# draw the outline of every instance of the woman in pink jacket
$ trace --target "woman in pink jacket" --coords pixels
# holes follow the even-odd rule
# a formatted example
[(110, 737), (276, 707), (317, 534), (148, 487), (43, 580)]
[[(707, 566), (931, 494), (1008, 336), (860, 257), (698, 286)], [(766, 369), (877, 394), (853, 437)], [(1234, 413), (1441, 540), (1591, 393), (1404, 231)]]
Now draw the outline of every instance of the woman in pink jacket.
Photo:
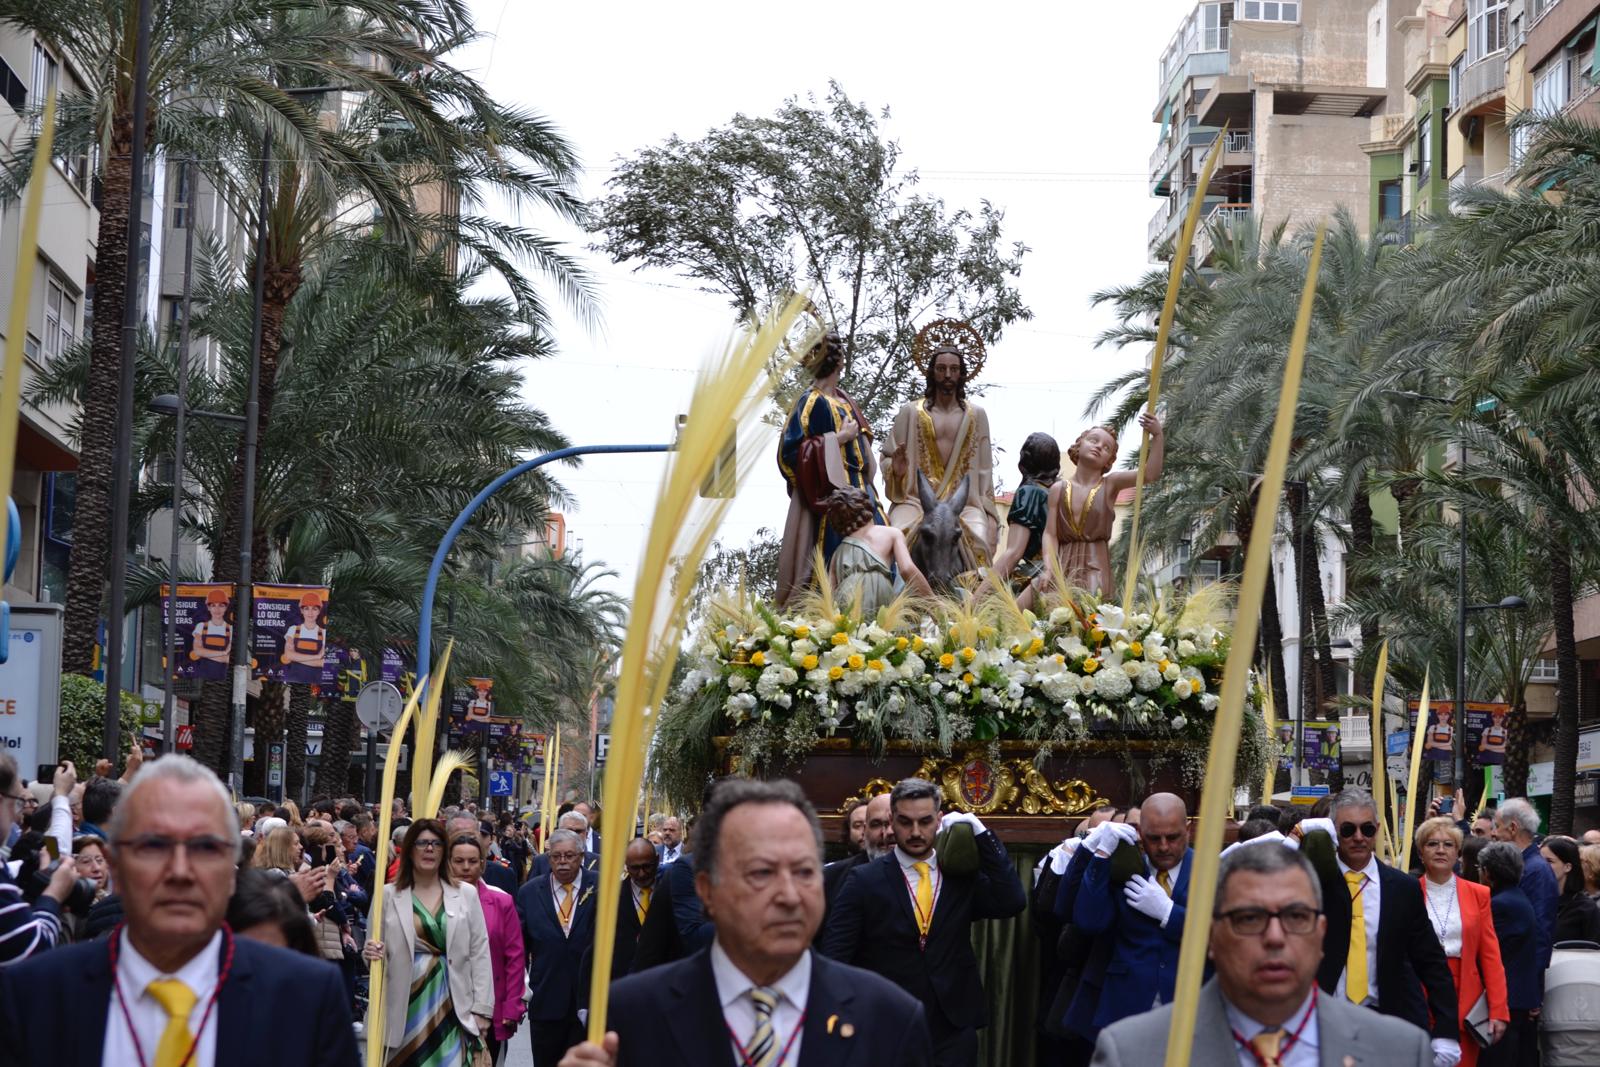
[(521, 927), (512, 896), (481, 880), (484, 861), (481, 842), (475, 835), (463, 834), (451, 841), (449, 863), (456, 880), (472, 883), (477, 889), (487, 929), (493, 977), (495, 1007), (489, 1048), (495, 1064), (500, 1062), (500, 1052), (506, 1042), (515, 1032), (525, 1014), (526, 956)]

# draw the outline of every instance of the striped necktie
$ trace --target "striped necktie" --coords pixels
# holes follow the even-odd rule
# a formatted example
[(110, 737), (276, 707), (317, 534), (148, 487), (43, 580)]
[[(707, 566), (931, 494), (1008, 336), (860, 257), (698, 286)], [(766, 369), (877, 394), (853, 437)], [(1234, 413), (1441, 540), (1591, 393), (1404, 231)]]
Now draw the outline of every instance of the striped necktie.
[(751, 987), (750, 996), (756, 1015), (756, 1023), (745, 1051), (747, 1067), (773, 1067), (777, 1050), (772, 1016), (778, 1002), (778, 992), (770, 987)]

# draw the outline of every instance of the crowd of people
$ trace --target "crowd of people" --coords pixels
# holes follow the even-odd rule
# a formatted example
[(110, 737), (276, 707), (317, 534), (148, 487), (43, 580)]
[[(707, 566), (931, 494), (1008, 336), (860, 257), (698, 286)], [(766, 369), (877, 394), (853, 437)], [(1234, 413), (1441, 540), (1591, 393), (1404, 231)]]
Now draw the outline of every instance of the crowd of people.
[[(48, 782), (24, 783), (10, 758), (0, 754), (0, 1064), (356, 1064), (362, 1038), (395, 1067), (478, 1067), (499, 1062), (523, 1031), (536, 1067), (879, 1064), (974, 1067), (988, 1004), (972, 939), (974, 923), (1029, 914), (1041, 947), (1037, 1067), (1154, 1064), (1164, 1059), (1195, 860), (1184, 799), (1158, 792), (1131, 809), (1096, 809), (1039, 862), (1027, 887), (999, 837), (971, 813), (945, 811), (939, 786), (913, 777), (850, 808), (841, 857), (828, 864), (817, 813), (796, 784), (731, 778), (711, 784), (692, 822), (656, 815), (626, 845), (604, 1043), (585, 1041), (599, 902), (600, 811), (590, 802), (565, 805), (551, 830), (463, 805), (412, 819), (398, 800), (381, 929), (366, 928), (378, 869), (375, 813), (352, 798), (257, 807), (235, 801), (211, 772), (181, 755), (130, 764), (118, 780), (104, 764), (84, 783), (67, 763)], [(1378, 859), (1380, 815), (1370, 793), (1351, 788), (1308, 809), (1254, 808), (1222, 855), (1191, 1063), (1296, 1067), (1313, 1064), (1538, 1064), (1544, 973), (1563, 942), (1600, 942), (1600, 841), (1538, 836), (1539, 813), (1520, 797), (1470, 821), (1433, 814), (1414, 829), (1415, 870), (1401, 871)], [(368, 967), (383, 960), (382, 1013), (369, 1014)]]

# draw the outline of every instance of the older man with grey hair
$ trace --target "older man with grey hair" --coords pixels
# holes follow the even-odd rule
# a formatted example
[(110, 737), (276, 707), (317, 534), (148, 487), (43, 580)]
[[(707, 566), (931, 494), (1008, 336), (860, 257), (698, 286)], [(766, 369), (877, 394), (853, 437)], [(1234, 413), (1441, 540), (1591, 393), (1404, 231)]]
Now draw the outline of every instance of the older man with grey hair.
[[(1317, 995), (1316, 976), (1327, 926), (1320, 883), (1310, 862), (1295, 849), (1275, 842), (1252, 842), (1223, 856), (1210, 926), (1208, 954), (1216, 976), (1201, 989), (1189, 1063), (1195, 1067), (1225, 1067), (1263, 1063), (1293, 1067), (1338, 1061), (1428, 1067), (1435, 1062), (1427, 1033), (1409, 1023), (1363, 1012), (1343, 998)], [(1172, 1023), (1172, 1006), (1168, 1005), (1121, 1021), (1100, 1032), (1093, 1063), (1099, 1067), (1154, 1064), (1163, 1060)]]
[(1536, 808), (1525, 798), (1510, 798), (1501, 802), (1494, 812), (1493, 835), (1497, 840), (1512, 844), (1522, 853), (1524, 864), (1520, 887), (1534, 909), (1541, 932), (1539, 960), (1541, 972), (1549, 966), (1553, 949), (1553, 937), (1560, 895), (1560, 889), (1552, 870), (1540, 851), (1538, 836), (1541, 818)]
[[(578, 836), (583, 868), (586, 875), (592, 877), (598, 872), (599, 854), (584, 847), (589, 825), (586, 817), (577, 811), (568, 811), (557, 819), (557, 830), (552, 832), (549, 843), (553, 843), (558, 833), (565, 830)], [(530, 867), (529, 879), (550, 873), (551, 869), (548, 850), (535, 856)]]
[(209, 770), (188, 757), (173, 755), (145, 764), (122, 794), (109, 825), (111, 867), (124, 905), (125, 923), (110, 940), (79, 943), (0, 972), (0, 1064), (176, 1064), (183, 1060), (197, 1067), (261, 1062), (353, 1067), (358, 1060), (347, 999), (338, 970), (325, 962), (234, 935), (223, 924), (234, 883), (241, 838), (237, 816), (226, 790)]
[(551, 833), (547, 852), (539, 858), (547, 860), (548, 872), (529, 879), (516, 895), (517, 911), (522, 924), (524, 945), (529, 958), (529, 1028), (534, 1067), (555, 1067), (568, 1047), (581, 1038), (578, 979), (584, 955), (592, 944), (595, 926), (595, 875), (582, 867), (582, 840), (576, 831), (563, 827)]
[[(1431, 923), (1419, 882), (1415, 877), (1379, 862), (1375, 853), (1379, 829), (1376, 802), (1369, 791), (1350, 787), (1334, 797), (1329, 818), (1304, 820), (1300, 828), (1308, 858), (1316, 865), (1319, 856), (1326, 858), (1318, 868), (1327, 923), (1318, 981), (1323, 992), (1401, 1019), (1431, 1032), (1435, 1067), (1451, 1067), (1461, 1059), (1456, 993), (1444, 951)], [(1319, 832), (1333, 837), (1335, 857), (1326, 857), (1326, 847), (1313, 839)]]

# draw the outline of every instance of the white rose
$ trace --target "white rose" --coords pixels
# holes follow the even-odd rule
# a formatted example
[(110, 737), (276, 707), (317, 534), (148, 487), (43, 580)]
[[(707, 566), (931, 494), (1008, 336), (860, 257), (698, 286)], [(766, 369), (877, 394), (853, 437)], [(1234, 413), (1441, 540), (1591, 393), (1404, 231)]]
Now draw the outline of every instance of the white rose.
[(1057, 607), (1050, 613), (1049, 620), (1050, 625), (1058, 627), (1066, 624), (1073, 618), (1073, 614), (1067, 607)]
[(1171, 720), (1170, 725), (1173, 730), (1181, 730), (1187, 723), (1186, 717), (1179, 715)]
[(1189, 698), (1192, 694), (1192, 687), (1187, 679), (1181, 679), (1173, 685), (1174, 695), (1181, 700)]
[(1180, 657), (1187, 658), (1196, 654), (1196, 647), (1193, 641), (1186, 639), (1181, 639), (1177, 645), (1177, 650)]
[(1170, 662), (1165, 670), (1161, 675), (1167, 682), (1177, 682), (1182, 676), (1182, 671), (1178, 664)]
[(748, 689), (750, 684), (748, 679), (742, 674), (738, 673), (733, 673), (728, 676), (727, 682), (729, 690), (734, 693), (741, 693)]
[(1201, 700), (1201, 706), (1204, 711), (1208, 712), (1214, 712), (1220, 704), (1219, 697), (1208, 692), (1202, 695)]

